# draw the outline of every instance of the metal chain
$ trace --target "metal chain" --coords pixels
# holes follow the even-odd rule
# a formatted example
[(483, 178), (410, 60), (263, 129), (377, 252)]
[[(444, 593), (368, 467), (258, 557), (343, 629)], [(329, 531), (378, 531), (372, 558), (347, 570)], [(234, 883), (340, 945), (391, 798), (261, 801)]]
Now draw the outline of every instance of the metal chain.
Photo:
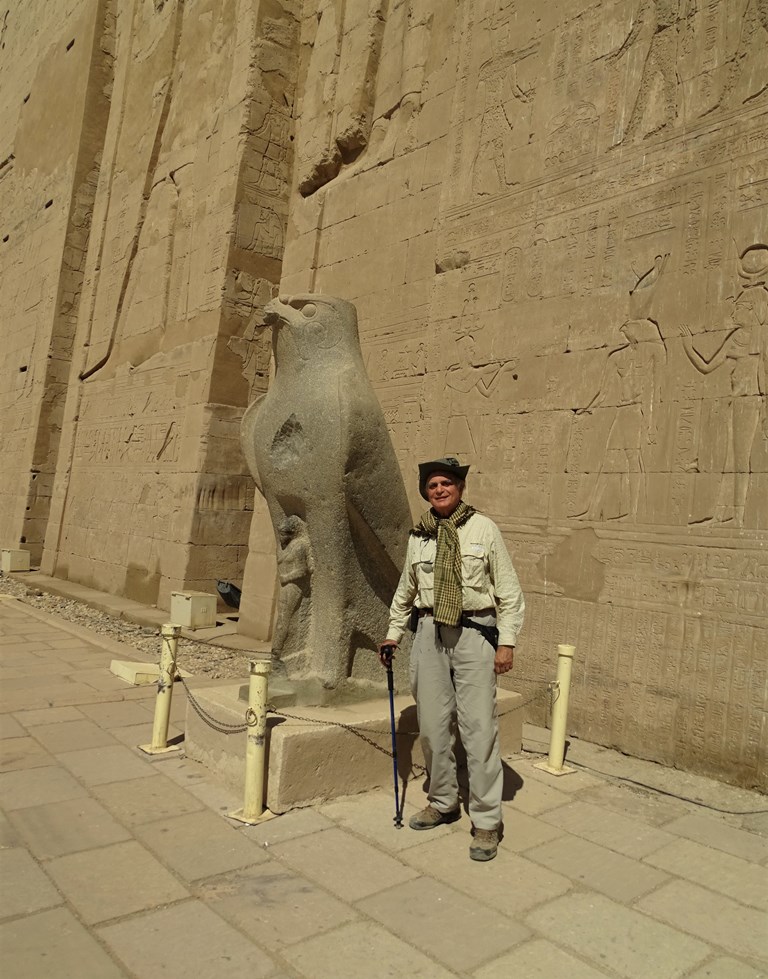
[(217, 732), (225, 735), (240, 734), (245, 732), (247, 728), (255, 723), (255, 717), (250, 717), (254, 713), (250, 707), (246, 712), (246, 724), (232, 724), (217, 719), (202, 707), (193, 694), (181, 675), (176, 674), (186, 692), (190, 705), (203, 722)]

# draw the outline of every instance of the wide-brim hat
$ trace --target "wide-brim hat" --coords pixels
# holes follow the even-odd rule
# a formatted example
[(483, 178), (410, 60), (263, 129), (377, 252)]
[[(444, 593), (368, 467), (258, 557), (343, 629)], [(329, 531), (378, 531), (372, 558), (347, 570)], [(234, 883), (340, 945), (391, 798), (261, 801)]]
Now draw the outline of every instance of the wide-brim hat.
[(462, 466), (455, 457), (447, 457), (419, 464), (419, 490), (422, 497), (427, 500), (426, 484), (430, 476), (436, 472), (441, 472), (450, 474), (460, 480), (464, 481), (470, 467), (469, 465)]

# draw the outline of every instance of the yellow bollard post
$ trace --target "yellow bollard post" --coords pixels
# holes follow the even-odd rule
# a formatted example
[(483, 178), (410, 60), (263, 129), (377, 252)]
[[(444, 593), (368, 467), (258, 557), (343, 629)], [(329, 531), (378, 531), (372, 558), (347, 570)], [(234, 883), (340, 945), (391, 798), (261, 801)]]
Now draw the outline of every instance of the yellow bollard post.
[(228, 817), (247, 824), (254, 824), (273, 818), (274, 814), (264, 809), (264, 779), (265, 773), (268, 684), (268, 676), (271, 671), (271, 659), (252, 660), (250, 664), (249, 695), (249, 705), (247, 714), (244, 805), (242, 809), (229, 813)]
[(181, 626), (173, 624), (164, 624), (161, 628), (162, 643), (151, 745), (139, 745), (139, 749), (149, 754), (160, 754), (173, 752), (181, 750), (178, 746), (168, 746), (167, 742), (173, 689), (176, 672), (177, 644), (181, 631)]
[(575, 772), (574, 768), (564, 765), (566, 729), (571, 676), (575, 645), (560, 644), (558, 648), (558, 656), (557, 677), (554, 687), (556, 693), (552, 708), (551, 723), (550, 747), (547, 761), (538, 762), (533, 766), (557, 776)]

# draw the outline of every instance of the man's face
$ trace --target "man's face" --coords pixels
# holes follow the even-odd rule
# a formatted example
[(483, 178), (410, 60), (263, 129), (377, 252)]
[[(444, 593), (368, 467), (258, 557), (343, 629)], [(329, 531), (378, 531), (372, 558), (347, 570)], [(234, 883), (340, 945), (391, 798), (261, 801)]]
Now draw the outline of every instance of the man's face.
[(430, 475), (426, 484), (427, 500), (441, 519), (450, 516), (456, 508), (462, 499), (464, 484), (451, 474), (437, 472)]

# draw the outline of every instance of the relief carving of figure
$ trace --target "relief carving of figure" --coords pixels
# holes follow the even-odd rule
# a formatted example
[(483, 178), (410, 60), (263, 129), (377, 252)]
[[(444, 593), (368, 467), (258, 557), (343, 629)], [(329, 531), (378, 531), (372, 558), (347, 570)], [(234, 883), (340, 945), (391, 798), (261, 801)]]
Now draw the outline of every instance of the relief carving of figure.
[(278, 569), (281, 591), (273, 644), (291, 680), (306, 680), (323, 703), (323, 691), (349, 686), (349, 678), (375, 678), (374, 653), (377, 638), (387, 621), (389, 600), (397, 582), (410, 524), (410, 508), (380, 404), (365, 371), (359, 343), (355, 306), (343, 300), (317, 295), (304, 295), (271, 301), (265, 308), (265, 321), (272, 329), (274, 375), (267, 393), (248, 407), (242, 420), (242, 444), (250, 469), (267, 504), (278, 541)]
[[(640, 520), (645, 516), (646, 506), (645, 498), (648, 448), (657, 441), (662, 370), (666, 363), (666, 347), (656, 322), (646, 317), (627, 320), (619, 330), (625, 342), (609, 353), (598, 390), (586, 407), (577, 411), (577, 415), (591, 412), (594, 408), (613, 407), (614, 412), (598, 471), (596, 483), (587, 508), (572, 516), (588, 520), (628, 519)], [(640, 316), (648, 312), (651, 297), (663, 270), (667, 256), (657, 256), (654, 266), (640, 278), (630, 295), (630, 313)]]
[[(748, 282), (735, 298), (730, 318), (731, 329), (717, 350), (707, 358), (698, 351), (689, 327), (683, 324), (681, 331), (684, 350), (691, 364), (704, 376), (719, 370), (729, 375), (731, 397), (728, 408), (728, 436), (727, 453), (714, 520), (719, 523), (733, 522), (737, 526), (743, 525), (750, 473), (750, 461), (756, 437), (768, 438), (768, 415), (766, 411), (766, 396), (768, 389), (768, 293), (763, 282)], [(742, 267), (758, 268), (764, 262), (763, 272), (768, 272), (768, 248), (749, 248), (742, 258)], [(742, 276), (759, 281), (760, 275)]]

